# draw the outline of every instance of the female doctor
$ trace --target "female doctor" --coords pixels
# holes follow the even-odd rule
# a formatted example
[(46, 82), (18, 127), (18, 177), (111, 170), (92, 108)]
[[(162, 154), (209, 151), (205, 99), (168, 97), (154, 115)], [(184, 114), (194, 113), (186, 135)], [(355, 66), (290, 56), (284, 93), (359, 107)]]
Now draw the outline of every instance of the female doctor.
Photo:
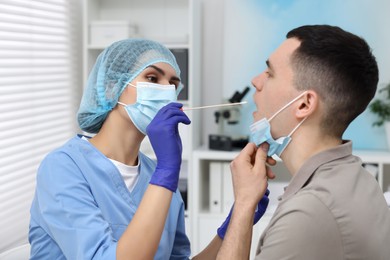
[[(39, 167), (35, 196), (32, 204), (29, 235), (31, 247), (31, 259), (186, 259), (190, 256), (190, 243), (185, 233), (184, 218), (184, 203), (177, 188), (181, 163), (182, 144), (178, 132), (178, 123), (190, 124), (190, 120), (180, 109), (182, 105), (174, 102), (182, 86), (180, 82), (180, 71), (173, 55), (168, 49), (156, 42), (139, 39), (129, 39), (114, 43), (100, 54), (90, 75), (83, 95), (78, 113), (79, 127), (86, 132), (96, 134), (91, 138), (84, 136), (76, 136), (59, 148), (48, 154)], [(230, 219), (229, 216), (218, 230), (218, 234), (206, 249), (195, 258), (215, 258)], [(148, 135), (157, 158), (157, 163), (138, 151), (144, 136)], [(262, 204), (264, 212), (268, 202), (266, 197)]]

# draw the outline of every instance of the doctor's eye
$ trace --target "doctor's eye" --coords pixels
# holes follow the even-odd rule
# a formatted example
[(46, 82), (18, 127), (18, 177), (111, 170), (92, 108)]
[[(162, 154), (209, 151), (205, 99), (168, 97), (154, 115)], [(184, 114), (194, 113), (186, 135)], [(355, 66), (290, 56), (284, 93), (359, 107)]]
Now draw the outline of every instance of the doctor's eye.
[(171, 81), (168, 83), (175, 86), (175, 89), (178, 89), (179, 83), (179, 82), (175, 80), (176, 81)]
[(147, 75), (146, 78), (147, 80), (153, 83), (157, 83), (158, 82), (158, 78), (154, 75)]

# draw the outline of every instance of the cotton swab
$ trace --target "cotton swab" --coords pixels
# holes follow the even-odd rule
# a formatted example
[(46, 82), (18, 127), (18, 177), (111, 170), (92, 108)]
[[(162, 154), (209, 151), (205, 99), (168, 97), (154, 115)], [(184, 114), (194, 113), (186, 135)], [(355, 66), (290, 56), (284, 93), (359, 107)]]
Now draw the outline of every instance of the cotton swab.
[(237, 105), (246, 104), (247, 102), (248, 101), (244, 101), (242, 102), (230, 103), (222, 104), (212, 105), (196, 107), (184, 107), (180, 110), (185, 111), (194, 110), (210, 108), (221, 107), (229, 106), (233, 106)]

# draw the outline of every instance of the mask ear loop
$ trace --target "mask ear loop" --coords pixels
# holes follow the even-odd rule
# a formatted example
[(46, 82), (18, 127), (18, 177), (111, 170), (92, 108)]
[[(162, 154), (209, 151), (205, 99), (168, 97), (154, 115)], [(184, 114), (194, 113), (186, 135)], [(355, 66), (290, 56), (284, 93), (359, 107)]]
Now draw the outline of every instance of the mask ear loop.
[[(124, 103), (119, 101), (116, 103), (119, 104), (125, 107), (128, 106)], [(137, 88), (136, 85), (135, 85), (131, 83), (127, 83), (127, 85), (129, 85), (135, 88)]]
[(272, 115), (268, 121), (269, 121), (269, 122), (281, 112), (293, 103), (300, 98), (306, 93), (308, 92), (306, 91), (305, 91), (289, 102), (275, 113), (273, 116)]
[(306, 116), (296, 127), (292, 130), (288, 136), (289, 137), (291, 137), (294, 133), (304, 122), (307, 118)]

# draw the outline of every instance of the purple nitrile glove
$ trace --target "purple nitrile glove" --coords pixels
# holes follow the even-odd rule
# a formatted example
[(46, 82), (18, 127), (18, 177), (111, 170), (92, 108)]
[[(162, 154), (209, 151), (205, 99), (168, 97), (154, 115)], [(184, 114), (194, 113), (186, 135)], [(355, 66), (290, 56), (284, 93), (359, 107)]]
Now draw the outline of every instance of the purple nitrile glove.
[(152, 184), (164, 187), (174, 192), (175, 192), (178, 186), (179, 175), (182, 158), (182, 145), (180, 136), (178, 130), (178, 123), (190, 124), (191, 122), (184, 112), (181, 110), (182, 104), (178, 103), (169, 103), (169, 104), (160, 109), (149, 125), (147, 126), (146, 131), (157, 158), (157, 165), (155, 171), (152, 176), (150, 182)]
[[(260, 219), (264, 214), (267, 208), (269, 201), (269, 200), (268, 196), (270, 192), (267, 188), (266, 192), (262, 198), (259, 202), (256, 209), (254, 217), (254, 221), (253, 225), (255, 225)], [(229, 225), (230, 220), (234, 205), (233, 205), (227, 217), (220, 227), (217, 229), (217, 233), (220, 238), (223, 239), (224, 239), (225, 235)]]

